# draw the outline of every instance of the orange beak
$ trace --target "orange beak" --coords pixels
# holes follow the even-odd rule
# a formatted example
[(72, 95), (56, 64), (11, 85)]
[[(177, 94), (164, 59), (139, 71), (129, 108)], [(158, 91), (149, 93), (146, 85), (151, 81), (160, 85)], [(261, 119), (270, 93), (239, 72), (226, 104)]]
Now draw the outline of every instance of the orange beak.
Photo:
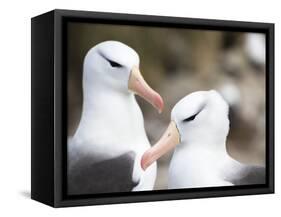
[(168, 127), (165, 132), (157, 143), (145, 152), (142, 157), (141, 162), (141, 166), (143, 170), (145, 170), (158, 159), (166, 153), (173, 149), (176, 145), (180, 143), (180, 135), (174, 121), (171, 121)]
[(128, 88), (136, 94), (143, 98), (156, 108), (160, 114), (162, 112), (164, 105), (162, 97), (148, 85), (142, 76), (140, 71), (139, 71), (138, 67), (133, 67), (132, 71), (131, 69), (130, 77), (128, 83)]

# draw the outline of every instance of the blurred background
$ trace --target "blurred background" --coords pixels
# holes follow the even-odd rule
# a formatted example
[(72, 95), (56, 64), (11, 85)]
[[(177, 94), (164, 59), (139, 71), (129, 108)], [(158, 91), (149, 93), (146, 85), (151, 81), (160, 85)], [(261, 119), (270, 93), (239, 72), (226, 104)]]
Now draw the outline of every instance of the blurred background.
[[(145, 80), (164, 98), (165, 108), (161, 115), (148, 103), (137, 97), (138, 101), (143, 112), (146, 131), (152, 145), (158, 140), (169, 124), (171, 108), (182, 98), (193, 91), (215, 89), (220, 92), (230, 106), (230, 130), (227, 141), (227, 149), (232, 157), (242, 162), (264, 165), (265, 161), (265, 35), (260, 33), (227, 32), (171, 28), (161, 28), (119, 25), (76, 23), (69, 23), (67, 28), (68, 34), (67, 48), (68, 52), (68, 135), (73, 135), (80, 120), (82, 101), (82, 70), (83, 60), (88, 50), (100, 42), (108, 40), (116, 40), (124, 43), (136, 50), (140, 57), (140, 68)], [(155, 189), (166, 189), (168, 168), (172, 152), (166, 155), (158, 161), (158, 171)]]

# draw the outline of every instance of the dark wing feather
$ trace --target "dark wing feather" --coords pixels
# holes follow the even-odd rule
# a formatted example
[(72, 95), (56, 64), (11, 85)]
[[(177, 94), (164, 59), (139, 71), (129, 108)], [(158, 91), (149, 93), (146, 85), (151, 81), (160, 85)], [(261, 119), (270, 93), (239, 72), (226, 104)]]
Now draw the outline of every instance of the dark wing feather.
[(136, 154), (131, 151), (114, 158), (98, 162), (94, 162), (93, 157), (85, 157), (78, 161), (68, 169), (68, 192), (70, 195), (85, 194), (109, 193), (116, 192), (128, 192), (132, 190), (138, 183), (133, 183), (132, 177), (134, 165)]
[(235, 185), (241, 185), (260, 184), (265, 184), (266, 182), (265, 167), (260, 166), (256, 166), (242, 165), (237, 174), (237, 176), (233, 177), (228, 180), (229, 181)]

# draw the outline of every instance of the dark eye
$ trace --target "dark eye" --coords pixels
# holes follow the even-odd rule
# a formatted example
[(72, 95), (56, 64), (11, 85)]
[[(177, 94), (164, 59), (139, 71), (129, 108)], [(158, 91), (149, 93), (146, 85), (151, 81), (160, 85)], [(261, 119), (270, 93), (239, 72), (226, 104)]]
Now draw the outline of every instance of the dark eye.
[(194, 120), (196, 116), (198, 113), (196, 114), (191, 116), (183, 120), (183, 122), (186, 122)]
[(122, 65), (116, 62), (109, 60), (108, 61), (112, 67), (122, 67)]

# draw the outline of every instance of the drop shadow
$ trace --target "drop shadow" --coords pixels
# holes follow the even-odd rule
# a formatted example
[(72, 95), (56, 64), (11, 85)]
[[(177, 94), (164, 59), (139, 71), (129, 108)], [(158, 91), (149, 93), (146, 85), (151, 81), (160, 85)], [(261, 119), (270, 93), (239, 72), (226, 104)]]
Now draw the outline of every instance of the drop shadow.
[(23, 197), (30, 199), (31, 197), (31, 193), (30, 192), (26, 190), (27, 191), (22, 191), (18, 193)]

